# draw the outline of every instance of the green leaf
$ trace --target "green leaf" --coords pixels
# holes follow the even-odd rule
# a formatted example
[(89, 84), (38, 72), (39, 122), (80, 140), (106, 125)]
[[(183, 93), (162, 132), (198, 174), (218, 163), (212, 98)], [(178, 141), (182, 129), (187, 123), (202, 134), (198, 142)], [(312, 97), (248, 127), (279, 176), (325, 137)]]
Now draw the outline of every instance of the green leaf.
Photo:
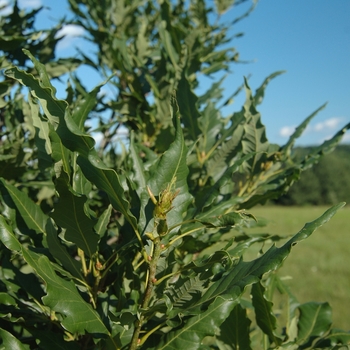
[(125, 192), (120, 182), (118, 174), (113, 170), (104, 165), (100, 158), (99, 158), (95, 152), (90, 152), (88, 158), (80, 156), (78, 157), (77, 162), (87, 179), (96, 185), (100, 189), (106, 192), (114, 209), (121, 212), (134, 229), (134, 232), (138, 232), (136, 219), (130, 211), (129, 204), (124, 193)]
[(98, 314), (91, 305), (82, 298), (72, 281), (67, 281), (56, 274), (50, 262), (47, 257), (22, 247), (23, 256), (27, 262), (45, 282), (47, 295), (42, 298), (45, 305), (49, 306), (52, 310), (63, 315), (62, 326), (72, 333), (85, 334), (85, 332), (93, 333), (110, 334)]
[(321, 337), (329, 331), (332, 324), (332, 318), (331, 320), (332, 313), (331, 306), (327, 303), (323, 303), (309, 302), (302, 305), (298, 307), (300, 313), (298, 325), (298, 336), (297, 341), (299, 344), (303, 344), (307, 342), (312, 341), (314, 337)]
[(193, 92), (183, 70), (182, 75), (177, 88), (176, 95), (182, 120), (186, 129), (190, 136), (193, 141), (197, 141), (200, 131), (198, 124), (198, 121), (200, 117), (200, 114), (198, 110), (197, 105), (198, 98)]
[(0, 187), (0, 189), (3, 194), (4, 195), (8, 194), (16, 207), (22, 218), (28, 227), (36, 232), (41, 234), (46, 235), (45, 227), (48, 218), (37, 205), (30, 200), (27, 195), (17, 189), (16, 187), (6, 183), (5, 180), (0, 178), (0, 182), (4, 185)]
[(13, 233), (12, 229), (6, 222), (5, 218), (1, 215), (0, 216), (0, 238), (2, 242), (8, 249), (13, 250), (18, 252), (22, 249), (18, 241)]
[(312, 153), (305, 157), (305, 159), (303, 160), (301, 165), (303, 170), (307, 169), (308, 168), (318, 161), (320, 157), (324, 155), (333, 151), (336, 146), (342, 139), (346, 131), (350, 129), (350, 123), (348, 123), (341, 129), (330, 139), (323, 142), (323, 144), (313, 149)]
[(265, 79), (261, 86), (256, 90), (254, 97), (254, 105), (256, 106), (262, 102), (264, 97), (265, 91), (266, 88), (269, 82), (276, 77), (286, 72), (284, 71), (278, 71), (270, 75), (266, 78)]
[(309, 123), (318, 113), (319, 112), (325, 108), (327, 104), (325, 103), (315, 111), (309, 116), (298, 126), (290, 137), (288, 141), (281, 149), (282, 152), (288, 157), (289, 157), (292, 149), (297, 138), (299, 138), (308, 125)]
[(242, 349), (251, 350), (250, 337), (250, 326), (251, 322), (247, 316), (247, 312), (239, 303), (231, 312), (229, 316), (223, 323), (220, 328), (220, 336), (217, 338), (227, 346), (230, 346), (230, 349)]
[(251, 293), (252, 297), (252, 302), (255, 310), (256, 320), (257, 324), (260, 328), (269, 338), (270, 342), (275, 344), (275, 346), (281, 345), (282, 339), (275, 334), (276, 327), (276, 318), (273, 312), (273, 303), (266, 299), (265, 291), (265, 287), (260, 283), (253, 284)]
[(340, 344), (349, 345), (350, 343), (350, 333), (337, 329), (332, 329), (328, 335), (325, 338), (330, 340), (331, 344), (331, 345), (335, 346)]
[(112, 211), (112, 207), (113, 206), (109, 205), (99, 218), (95, 226), (94, 227), (95, 232), (101, 237), (106, 234), (108, 223), (109, 225), (110, 218)]
[(66, 182), (63, 178), (57, 179), (56, 188), (59, 193), (60, 198), (58, 203), (54, 207), (54, 211), (50, 215), (58, 225), (66, 229), (65, 236), (66, 240), (76, 244), (81, 249), (90, 257), (97, 251), (97, 245), (100, 237), (93, 230), (95, 223), (90, 217), (86, 215), (84, 207), (87, 200), (85, 196), (78, 196), (69, 189)]
[(30, 348), (29, 346), (22, 343), (15, 337), (9, 332), (1, 328), (0, 329), (0, 339), (2, 340), (1, 349), (21, 350), (29, 350)]
[(198, 315), (190, 318), (183, 324), (179, 330), (172, 331), (165, 335), (164, 337), (154, 349), (160, 350), (163, 349), (178, 349), (195, 350), (201, 348), (201, 343), (204, 337), (218, 335), (220, 330), (220, 326), (227, 317), (238, 302), (238, 300), (234, 300), (227, 298), (218, 297), (209, 307), (206, 311), (202, 312)]
[[(222, 278), (212, 284), (203, 295), (200, 301), (202, 303), (212, 300), (220, 295), (236, 293), (237, 297), (241, 295), (246, 286), (257, 282), (261, 279), (263, 275), (277, 269), (290, 253), (291, 249), (296, 243), (305, 239), (309, 236), (319, 227), (328, 222), (333, 215), (341, 208), (345, 205), (345, 203), (341, 203), (330, 208), (321, 216), (315, 220), (307, 224), (293, 237), (281, 247), (272, 246), (267, 252), (257, 259), (247, 262), (241, 261), (226, 272), (224, 274)], [(196, 304), (191, 307), (196, 307)]]
[(187, 178), (189, 171), (186, 163), (187, 149), (185, 144), (179, 117), (176, 116), (177, 110), (176, 100), (173, 97), (172, 102), (173, 117), (176, 130), (175, 139), (167, 151), (164, 152), (156, 166), (153, 170), (153, 174), (150, 179), (149, 186), (153, 194), (157, 195), (168, 186), (167, 185), (175, 181), (175, 189), (180, 191), (179, 193), (173, 202), (173, 209), (167, 214), (168, 226), (170, 227), (183, 221), (183, 214), (186, 210), (192, 198), (188, 191)]
[(235, 226), (241, 226), (246, 222), (251, 220), (255, 220), (254, 216), (251, 214), (243, 212), (230, 212), (232, 213), (224, 214), (214, 217), (207, 217), (204, 219), (196, 219), (196, 220), (209, 227), (218, 228), (222, 227)]
[[(30, 200), (26, 194), (20, 191), (15, 187), (4, 182), (4, 180), (0, 179), (14, 203), (21, 216), (28, 227), (45, 236), (50, 251), (53, 256), (76, 277), (81, 278), (80, 268), (78, 262), (73, 259), (68, 252), (66, 247), (59, 241), (56, 229), (53, 226), (50, 218), (42, 212), (41, 208)], [(12, 230), (6, 223), (3, 217), (1, 217), (1, 229), (5, 229), (2, 239), (5, 239), (5, 233), (7, 236), (8, 243), (3, 242), (9, 249), (18, 251), (20, 247), (16, 246), (17, 239), (12, 239), (10, 233)]]
[(52, 161), (50, 156), (52, 152), (52, 148), (51, 143), (49, 136), (49, 126), (47, 121), (44, 121), (42, 117), (39, 112), (39, 105), (33, 99), (29, 94), (28, 99), (31, 109), (31, 113), (33, 121), (33, 125), (36, 130), (35, 141), (38, 151), (38, 156), (39, 166), (42, 170), (52, 165)]
[(249, 86), (247, 80), (245, 80), (246, 90), (246, 102), (244, 106), (244, 115), (247, 122), (243, 125), (244, 133), (242, 139), (242, 151), (244, 155), (254, 153), (255, 155), (246, 164), (246, 168), (249, 170), (251, 178), (255, 173), (260, 171), (259, 162), (263, 156), (264, 152), (267, 152), (269, 145), (268, 141), (266, 137), (265, 127), (261, 121), (260, 113), (255, 109), (254, 100)]
[(81, 131), (69, 113), (67, 101), (58, 100), (55, 96), (55, 89), (50, 82), (50, 78), (47, 73), (44, 66), (40, 63), (27, 50), (23, 50), (31, 59), (39, 73), (40, 80), (16, 67), (6, 70), (5, 74), (10, 77), (20, 82), (21, 84), (30, 88), (33, 96), (39, 100), (45, 114), (59, 135), (64, 146), (73, 151), (76, 151), (87, 156), (88, 152), (92, 149), (95, 143), (94, 139), (90, 136)]

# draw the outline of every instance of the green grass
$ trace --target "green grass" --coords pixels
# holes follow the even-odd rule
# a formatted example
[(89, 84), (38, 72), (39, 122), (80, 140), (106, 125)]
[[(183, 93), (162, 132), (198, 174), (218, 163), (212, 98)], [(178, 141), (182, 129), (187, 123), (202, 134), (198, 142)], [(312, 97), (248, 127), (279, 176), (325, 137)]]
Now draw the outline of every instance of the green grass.
[[(350, 330), (350, 232), (350, 207), (345, 207), (338, 212), (327, 224), (319, 228), (307, 239), (301, 242), (294, 247), (279, 272), (280, 276), (290, 276), (286, 281), (293, 293), (301, 303), (310, 301), (329, 302), (333, 310), (333, 326), (346, 330)], [(249, 211), (257, 217), (267, 218), (268, 222), (266, 227), (252, 229), (253, 232), (263, 232), (285, 236), (297, 233), (306, 222), (312, 221), (322, 214), (328, 208), (324, 207), (271, 207), (267, 206), (254, 208)]]

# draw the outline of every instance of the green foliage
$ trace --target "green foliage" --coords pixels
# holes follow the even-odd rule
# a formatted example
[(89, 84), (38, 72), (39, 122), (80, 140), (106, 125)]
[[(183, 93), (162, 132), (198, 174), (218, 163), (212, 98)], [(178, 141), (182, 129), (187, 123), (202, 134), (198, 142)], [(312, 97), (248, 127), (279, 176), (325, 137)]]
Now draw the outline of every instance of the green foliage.
[[(285, 205), (331, 205), (341, 201), (349, 202), (350, 198), (350, 186), (347, 180), (347, 175), (350, 171), (349, 154), (350, 150), (348, 145), (340, 145), (330, 154), (326, 158), (322, 158), (316, 165), (306, 171), (301, 178), (291, 189), (287, 194), (277, 200), (277, 203)], [(297, 148), (295, 151), (295, 157), (302, 158), (313, 152), (314, 147), (308, 148)]]
[[(274, 273), (288, 256), (293, 245), (305, 239), (334, 215), (345, 203), (337, 204), (302, 229), (279, 247), (273, 245), (256, 259), (247, 262), (243, 257), (253, 244), (263, 245), (272, 239), (268, 235), (247, 235), (245, 229), (255, 224), (255, 217), (245, 210), (283, 194), (305, 169), (338, 144), (349, 124), (305, 159), (291, 159), (291, 151), (297, 132), (283, 148), (269, 143), (257, 107), (262, 100), (267, 82), (280, 73), (271, 74), (253, 94), (247, 80), (243, 81), (247, 99), (241, 111), (225, 118), (217, 105), (222, 93), (218, 81), (203, 95), (196, 96), (199, 74), (207, 75), (228, 69), (230, 63), (238, 60), (234, 49), (217, 49), (227, 42), (228, 24), (212, 23), (205, 2), (107, 1), (102, 5), (93, 1), (70, 1), (71, 8), (76, 16), (75, 23), (82, 25), (98, 47), (97, 62), (82, 53), (83, 60), (102, 74), (112, 75), (106, 83), (117, 88), (117, 93), (108, 101), (98, 96), (100, 85), (88, 94), (74, 76), (65, 101), (57, 99), (46, 62), (40, 63), (31, 50), (22, 50), (35, 66), (31, 71), (14, 65), (6, 69), (5, 74), (10, 83), (3, 95), (5, 114), (22, 109), (24, 118), (4, 125), (1, 143), (3, 168), (0, 186), (2, 213), (0, 217), (1, 263), (0, 300), (2, 304), (0, 327), (3, 345), (20, 349), (37, 348), (107, 349), (241, 348), (335, 347), (348, 341), (348, 333), (332, 330), (328, 304), (311, 303), (299, 305), (291, 294), (286, 329), (281, 331), (274, 313), (271, 295), (282, 283)], [(98, 146), (86, 126), (92, 112), (100, 108), (109, 111), (108, 122), (101, 118), (98, 128), (105, 136)], [(111, 136), (122, 125), (127, 126), (131, 140), (123, 152), (119, 152)], [(13, 97), (9, 93), (14, 81), (29, 89), (28, 100), (18, 94)], [(219, 16), (235, 2), (215, 1)], [(298, 130), (305, 127), (309, 118)]]

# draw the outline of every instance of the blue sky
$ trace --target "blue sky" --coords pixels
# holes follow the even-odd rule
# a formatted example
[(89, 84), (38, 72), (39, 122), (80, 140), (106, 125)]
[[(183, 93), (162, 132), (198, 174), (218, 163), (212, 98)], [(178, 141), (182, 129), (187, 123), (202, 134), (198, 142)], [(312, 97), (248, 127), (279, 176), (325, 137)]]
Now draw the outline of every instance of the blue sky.
[[(254, 91), (270, 73), (286, 69), (286, 73), (272, 80), (267, 88), (264, 101), (258, 108), (262, 115), (262, 121), (266, 126), (269, 142), (284, 144), (295, 127), (301, 123), (305, 118), (324, 103), (328, 102), (327, 108), (319, 113), (299, 141), (298, 145), (312, 145), (319, 144), (350, 121), (350, 0), (260, 0), (252, 13), (232, 28), (232, 33), (243, 32), (244, 36), (234, 40), (232, 44), (240, 54), (241, 59), (250, 63), (232, 65), (232, 73), (227, 78), (224, 84), (226, 95), (229, 96), (243, 81), (243, 76), (250, 76), (249, 83)], [(38, 22), (38, 27), (46, 28), (67, 13), (68, 7), (66, 0), (19, 0), (20, 6), (28, 8), (43, 5), (52, 9), (43, 11)], [(66, 28), (65, 31), (70, 37), (60, 44), (58, 54), (62, 56), (70, 55), (73, 46), (83, 43), (73, 35), (80, 34), (79, 28)], [(226, 115), (241, 108), (244, 101), (243, 94), (223, 111)], [(224, 15), (223, 19), (231, 20), (249, 4), (238, 6), (237, 10)], [(85, 83), (90, 88), (100, 83), (90, 70), (89, 75), (91, 81)], [(350, 142), (350, 132), (345, 137), (344, 141)]]

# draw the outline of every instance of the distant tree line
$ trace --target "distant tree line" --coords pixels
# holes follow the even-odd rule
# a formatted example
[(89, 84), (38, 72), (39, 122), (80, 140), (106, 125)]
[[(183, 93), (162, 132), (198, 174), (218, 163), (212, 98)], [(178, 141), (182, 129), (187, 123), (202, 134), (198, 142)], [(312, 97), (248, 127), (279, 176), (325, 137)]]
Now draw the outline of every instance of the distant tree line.
[[(293, 184), (288, 193), (275, 201), (276, 204), (285, 205), (329, 205), (344, 201), (350, 204), (350, 145), (339, 145), (335, 151), (322, 158), (319, 162), (311, 168), (303, 172), (299, 181)], [(303, 157), (311, 152), (312, 147), (303, 147), (301, 148), (296, 148), (295, 151), (298, 157)]]

